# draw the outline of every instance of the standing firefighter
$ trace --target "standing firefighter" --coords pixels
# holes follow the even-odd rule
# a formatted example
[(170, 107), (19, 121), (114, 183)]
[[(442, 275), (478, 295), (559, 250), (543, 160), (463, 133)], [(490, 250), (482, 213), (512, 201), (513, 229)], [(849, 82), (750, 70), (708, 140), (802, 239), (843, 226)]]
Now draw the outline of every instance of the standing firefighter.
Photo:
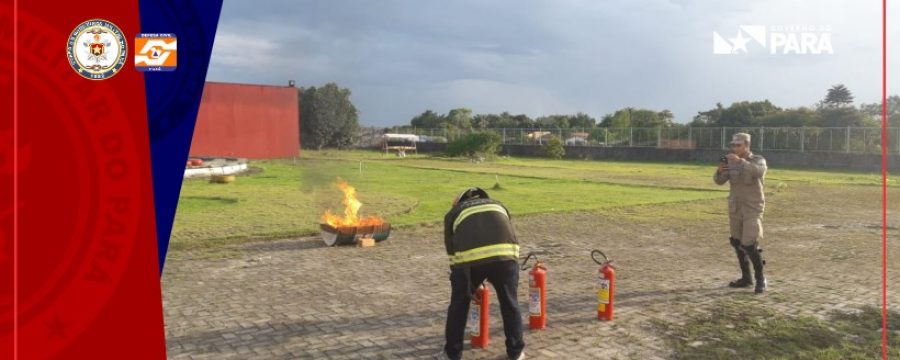
[(767, 170), (766, 160), (761, 156), (752, 154), (750, 150), (751, 136), (745, 133), (738, 133), (733, 135), (733, 139), (730, 144), (731, 152), (723, 157), (722, 161), (714, 176), (715, 183), (722, 185), (730, 181), (729, 212), (731, 235), (730, 241), (736, 252), (742, 275), (740, 279), (730, 282), (729, 286), (739, 288), (750, 287), (753, 283), (749, 267), (753, 264), (756, 284), (755, 293), (761, 293), (765, 291), (767, 283), (763, 273), (764, 261), (761, 256), (762, 250), (759, 246), (759, 242), (763, 237), (762, 218), (765, 205), (765, 200), (763, 187), (765, 175)]
[(490, 199), (485, 191), (479, 188), (471, 188), (464, 191), (454, 200), (453, 205), (444, 220), (445, 247), (450, 260), (451, 297), (445, 331), (446, 341), (443, 353), (451, 359), (460, 359), (462, 355), (466, 321), (473, 293), (486, 278), (494, 286), (499, 302), (503, 320), (506, 343), (507, 354), (510, 359), (522, 359), (524, 347), (522, 321), (517, 299), (517, 287), (519, 278), (518, 257), (519, 247), (510, 220), (509, 212), (500, 202)]

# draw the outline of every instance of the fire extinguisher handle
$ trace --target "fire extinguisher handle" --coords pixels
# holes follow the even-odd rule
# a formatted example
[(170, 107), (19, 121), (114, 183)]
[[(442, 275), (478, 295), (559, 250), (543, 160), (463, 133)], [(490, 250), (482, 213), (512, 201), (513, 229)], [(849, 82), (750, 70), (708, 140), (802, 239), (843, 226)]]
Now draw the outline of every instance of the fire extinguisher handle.
[[(594, 249), (596, 250), (592, 250), (591, 255), (592, 260), (599, 265), (603, 265), (608, 264), (612, 262), (602, 251), (598, 250)], [(606, 261), (600, 261), (596, 258), (596, 254), (600, 254), (604, 259)]]
[(533, 253), (529, 253), (523, 261), (522, 260), (521, 269), (522, 271), (526, 270), (530, 268), (531, 267), (527, 265), (528, 260), (532, 258), (535, 258), (537, 261), (537, 256)]

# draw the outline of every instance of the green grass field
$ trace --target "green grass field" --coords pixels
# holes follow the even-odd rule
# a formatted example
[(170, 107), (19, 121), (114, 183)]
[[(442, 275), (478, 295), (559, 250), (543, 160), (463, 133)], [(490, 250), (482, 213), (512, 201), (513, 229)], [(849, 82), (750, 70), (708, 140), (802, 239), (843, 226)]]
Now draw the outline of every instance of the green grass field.
[[(706, 316), (697, 316), (685, 324), (678, 325), (661, 321), (656, 322), (660, 331), (665, 334), (674, 351), (673, 359), (729, 359), (744, 358), (763, 359), (840, 360), (881, 358), (881, 310), (873, 307), (861, 309), (857, 312), (835, 312), (826, 320), (805, 316), (789, 317), (759, 306), (750, 306), (725, 301), (718, 303)], [(900, 356), (899, 341), (893, 336), (890, 341), (889, 359)], [(894, 323), (889, 323), (889, 331), (897, 331), (900, 327)], [(888, 317), (895, 318), (900, 314), (892, 312)]]
[[(400, 159), (375, 152), (305, 151), (302, 159), (252, 162), (257, 171), (239, 177), (233, 184), (212, 184), (205, 180), (185, 180), (170, 244), (176, 255), (182, 249), (186, 259), (247, 256), (242, 246), (230, 246), (254, 240), (317, 234), (321, 214), (328, 208), (340, 213), (342, 194), (332, 185), (341, 177), (358, 189), (362, 215), (380, 215), (395, 225), (410, 227), (440, 223), (453, 198), (466, 187), (480, 186), (505, 203), (514, 215), (549, 214), (524, 218), (519, 229), (552, 225), (554, 234), (565, 228), (572, 231), (559, 236), (577, 237), (591, 231), (578, 228), (588, 218), (620, 226), (627, 232), (654, 227), (664, 228), (675, 240), (697, 245), (700, 240), (686, 238), (703, 231), (714, 231), (725, 237), (727, 186), (716, 186), (711, 179), (716, 164), (677, 164), (508, 158), (477, 164), (461, 159), (416, 156)], [(675, 359), (870, 359), (880, 353), (880, 309), (865, 308), (855, 312), (837, 312), (823, 319), (780, 312), (737, 297), (711, 305), (708, 313), (697, 312), (680, 323), (661, 315), (652, 332), (660, 336)], [(871, 239), (867, 226), (877, 220), (877, 211), (868, 212), (866, 205), (878, 203), (880, 173), (813, 171), (775, 168), (767, 175), (767, 194), (774, 205), (769, 213), (773, 227), (782, 228), (774, 240), (801, 244), (811, 241), (804, 226), (833, 226), (833, 233), (816, 239), (816, 253), (801, 252), (813, 260), (796, 258), (782, 262), (782, 272), (788, 262), (814, 268), (834, 244), (840, 244), (840, 253), (852, 257), (874, 248), (874, 243), (865, 246), (860, 239)], [(435, 240), (441, 235), (438, 227), (403, 229), (407, 239)], [(622, 269), (634, 279), (659, 278), (652, 266), (644, 274), (634, 262)], [(784, 283), (775, 285), (765, 301), (781, 302), (779, 291), (790, 294)], [(647, 241), (638, 238), (638, 248), (653, 252)], [(896, 335), (892, 337), (892, 356), (898, 356)], [(549, 213), (591, 211), (562, 217)], [(837, 267), (850, 258), (832, 259)], [(796, 248), (781, 246), (782, 256)], [(558, 263), (554, 271), (563, 271), (567, 265)], [(790, 277), (783, 273), (775, 281)], [(888, 185), (899, 186), (893, 178)], [(847, 216), (848, 222), (835, 220)]]
[[(711, 179), (714, 164), (677, 164), (566, 160), (520, 159), (499, 158), (495, 161), (477, 164), (465, 160), (418, 156), (402, 159), (364, 151), (305, 151), (302, 159), (295, 161), (261, 161), (250, 164), (262, 171), (241, 177), (233, 184), (211, 184), (204, 180), (188, 180), (184, 182), (172, 236), (172, 248), (179, 249), (203, 247), (252, 239), (285, 237), (316, 234), (320, 218), (325, 208), (341, 211), (340, 192), (331, 185), (340, 176), (358, 189), (363, 215), (381, 215), (394, 225), (405, 226), (440, 222), (453, 197), (466, 187), (479, 186), (488, 189), (492, 196), (504, 202), (514, 215), (583, 210), (603, 210), (615, 214), (618, 209), (632, 206), (684, 202), (684, 216), (703, 216), (691, 212), (690, 201), (727, 197), (727, 188), (714, 185)], [(793, 182), (828, 185), (880, 185), (880, 174), (775, 169), (768, 174), (769, 191)], [(501, 187), (491, 191), (498, 179)]]

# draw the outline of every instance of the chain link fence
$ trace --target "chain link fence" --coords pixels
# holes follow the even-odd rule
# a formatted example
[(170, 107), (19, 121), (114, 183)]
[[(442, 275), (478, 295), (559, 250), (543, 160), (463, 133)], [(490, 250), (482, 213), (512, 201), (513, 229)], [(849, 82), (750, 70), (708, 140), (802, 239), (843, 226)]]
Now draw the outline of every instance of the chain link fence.
[[(430, 129), (416, 128), (396, 128), (389, 131), (393, 133), (420, 135), (420, 142), (449, 142), (468, 133), (475, 132), (494, 132), (501, 137), (504, 144), (543, 144), (551, 137), (562, 138), (568, 146), (634, 147), (647, 147), (681, 149), (726, 149), (733, 134), (742, 132), (751, 134), (754, 151), (779, 150), (784, 151), (866, 153), (880, 154), (882, 145), (881, 128), (856, 127), (697, 127), (676, 126), (672, 127), (642, 128), (578, 128), (562, 129), (528, 128), (472, 129), (437, 128)], [(888, 128), (886, 147), (889, 153), (900, 154), (900, 128)]]

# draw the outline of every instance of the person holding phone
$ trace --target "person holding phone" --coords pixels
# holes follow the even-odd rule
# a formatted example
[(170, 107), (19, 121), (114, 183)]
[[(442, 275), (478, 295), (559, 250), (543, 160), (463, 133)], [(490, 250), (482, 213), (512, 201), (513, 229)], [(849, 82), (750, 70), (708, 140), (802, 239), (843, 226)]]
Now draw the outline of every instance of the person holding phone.
[[(714, 175), (714, 182), (719, 185), (730, 184), (729, 204), (730, 242), (736, 252), (742, 274), (741, 278), (730, 282), (729, 286), (737, 288), (749, 287), (755, 283), (755, 293), (763, 293), (767, 288), (767, 281), (763, 272), (765, 262), (762, 258), (759, 244), (763, 237), (763, 227), (762, 222), (765, 206), (764, 181), (767, 170), (767, 164), (765, 158), (750, 151), (751, 137), (748, 133), (738, 133), (734, 134), (730, 146), (731, 152), (723, 156)], [(750, 267), (751, 262), (755, 271), (751, 278)]]

